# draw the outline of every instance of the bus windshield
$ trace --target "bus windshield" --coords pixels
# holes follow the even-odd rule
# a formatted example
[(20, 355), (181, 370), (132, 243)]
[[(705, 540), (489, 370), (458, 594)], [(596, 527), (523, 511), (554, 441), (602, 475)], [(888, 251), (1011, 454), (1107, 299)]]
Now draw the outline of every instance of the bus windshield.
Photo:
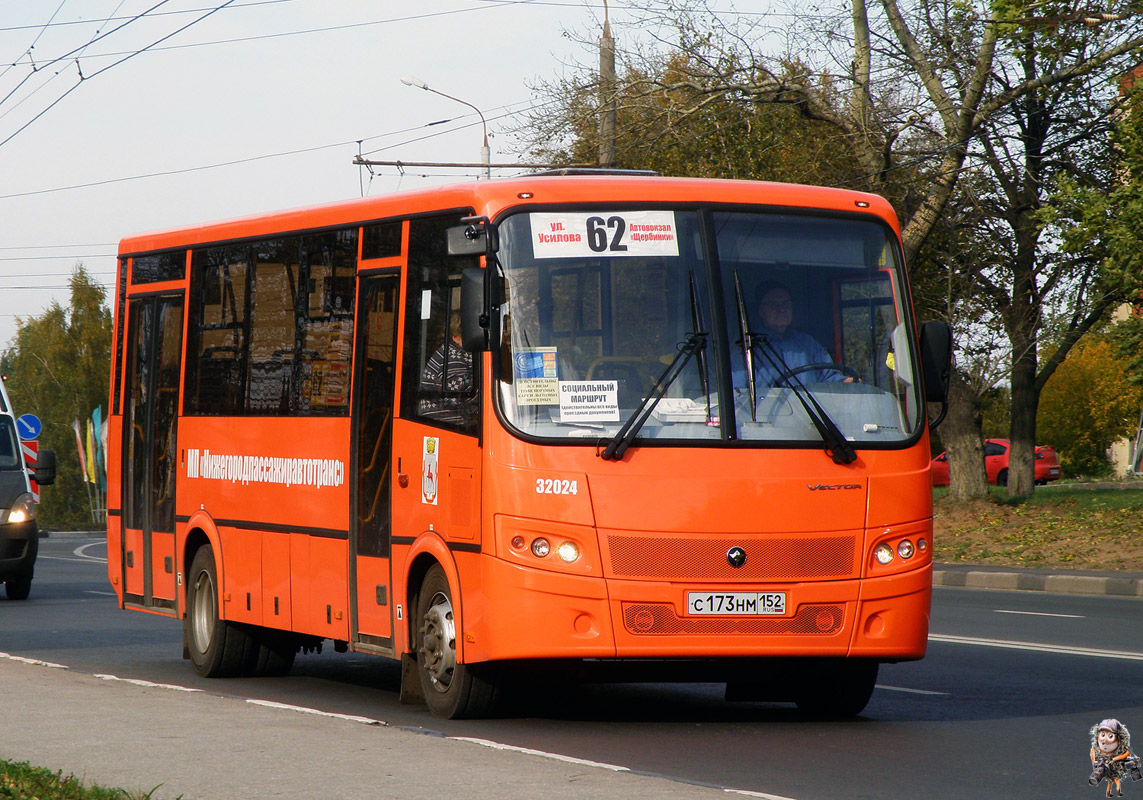
[(500, 261), (503, 274), (500, 356), (497, 360), (498, 408), (510, 427), (527, 436), (597, 441), (611, 438), (638, 416), (636, 441), (688, 444), (744, 441), (762, 446), (822, 445), (824, 423), (856, 447), (901, 446), (917, 435), (921, 414), (917, 369), (898, 247), (893, 231), (871, 217), (766, 210), (590, 207), (579, 211), (520, 211), (500, 224)]

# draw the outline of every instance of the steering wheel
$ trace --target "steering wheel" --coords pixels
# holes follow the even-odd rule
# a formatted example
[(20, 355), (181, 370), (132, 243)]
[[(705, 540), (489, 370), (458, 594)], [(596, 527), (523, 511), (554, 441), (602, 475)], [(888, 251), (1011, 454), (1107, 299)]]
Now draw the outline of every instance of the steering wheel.
[(838, 372), (848, 377), (852, 377), (855, 382), (860, 382), (860, 373), (854, 368), (847, 365), (843, 365), (827, 362), (820, 362), (801, 365), (781, 374), (774, 382), (774, 385), (779, 385), (795, 375), (805, 372), (820, 370)]

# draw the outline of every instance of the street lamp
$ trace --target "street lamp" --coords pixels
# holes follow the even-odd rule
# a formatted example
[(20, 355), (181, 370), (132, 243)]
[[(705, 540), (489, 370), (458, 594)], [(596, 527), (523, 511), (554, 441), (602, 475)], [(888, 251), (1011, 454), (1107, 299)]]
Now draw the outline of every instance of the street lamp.
[(481, 149), (481, 163), (483, 167), (483, 178), (490, 179), (490, 151), (488, 142), (487, 125), (483, 114), (476, 106), (466, 101), (429, 87), (425, 82), (411, 75), (406, 75), (400, 79), (403, 84), (428, 91), (472, 108), (479, 115), (483, 130), (483, 145)]

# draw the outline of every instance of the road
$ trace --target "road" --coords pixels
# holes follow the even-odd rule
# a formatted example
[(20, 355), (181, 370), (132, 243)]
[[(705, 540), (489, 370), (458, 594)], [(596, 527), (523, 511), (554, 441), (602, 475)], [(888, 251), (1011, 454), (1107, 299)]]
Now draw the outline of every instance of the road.
[(444, 721), (397, 702), (397, 665), (371, 656), (332, 653), (299, 656), (293, 674), (281, 679), (201, 680), (181, 658), (181, 626), (169, 619), (117, 610), (106, 579), (103, 544), (97, 540), (51, 538), (43, 541), (31, 599), (22, 603), (0, 601), (0, 652), (68, 666), (74, 672), (130, 678), (203, 690), (209, 697), (252, 698), (379, 720), (400, 728), (437, 733), (451, 739), (469, 737), (624, 767), (639, 773), (667, 777), (684, 789), (712, 786), (791, 798), (976, 798), (997, 792), (1018, 797), (1099, 797), (1088, 784), (1088, 728), (1105, 717), (1116, 717), (1129, 726), (1143, 726), (1143, 687), (1139, 679), (1143, 657), (1143, 599), (936, 588), (929, 651), (923, 662), (882, 666), (877, 690), (862, 717), (851, 721), (806, 721), (792, 707), (778, 704), (726, 704), (719, 685), (552, 686), (543, 699), (533, 697), (498, 720)]

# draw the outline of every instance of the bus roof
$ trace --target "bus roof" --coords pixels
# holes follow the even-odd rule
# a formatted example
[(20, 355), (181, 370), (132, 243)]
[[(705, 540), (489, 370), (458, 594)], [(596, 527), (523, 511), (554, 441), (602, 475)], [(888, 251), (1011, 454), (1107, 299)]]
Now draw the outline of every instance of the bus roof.
[(340, 227), (435, 211), (472, 208), (478, 214), (494, 217), (510, 207), (528, 204), (617, 203), (664, 204), (686, 202), (765, 205), (790, 208), (806, 208), (873, 213), (885, 220), (899, 234), (897, 218), (887, 200), (877, 195), (835, 188), (767, 182), (633, 175), (536, 175), (441, 186), (288, 210), (267, 212), (239, 218), (129, 236), (120, 241), (119, 256), (196, 246), (297, 231)]

